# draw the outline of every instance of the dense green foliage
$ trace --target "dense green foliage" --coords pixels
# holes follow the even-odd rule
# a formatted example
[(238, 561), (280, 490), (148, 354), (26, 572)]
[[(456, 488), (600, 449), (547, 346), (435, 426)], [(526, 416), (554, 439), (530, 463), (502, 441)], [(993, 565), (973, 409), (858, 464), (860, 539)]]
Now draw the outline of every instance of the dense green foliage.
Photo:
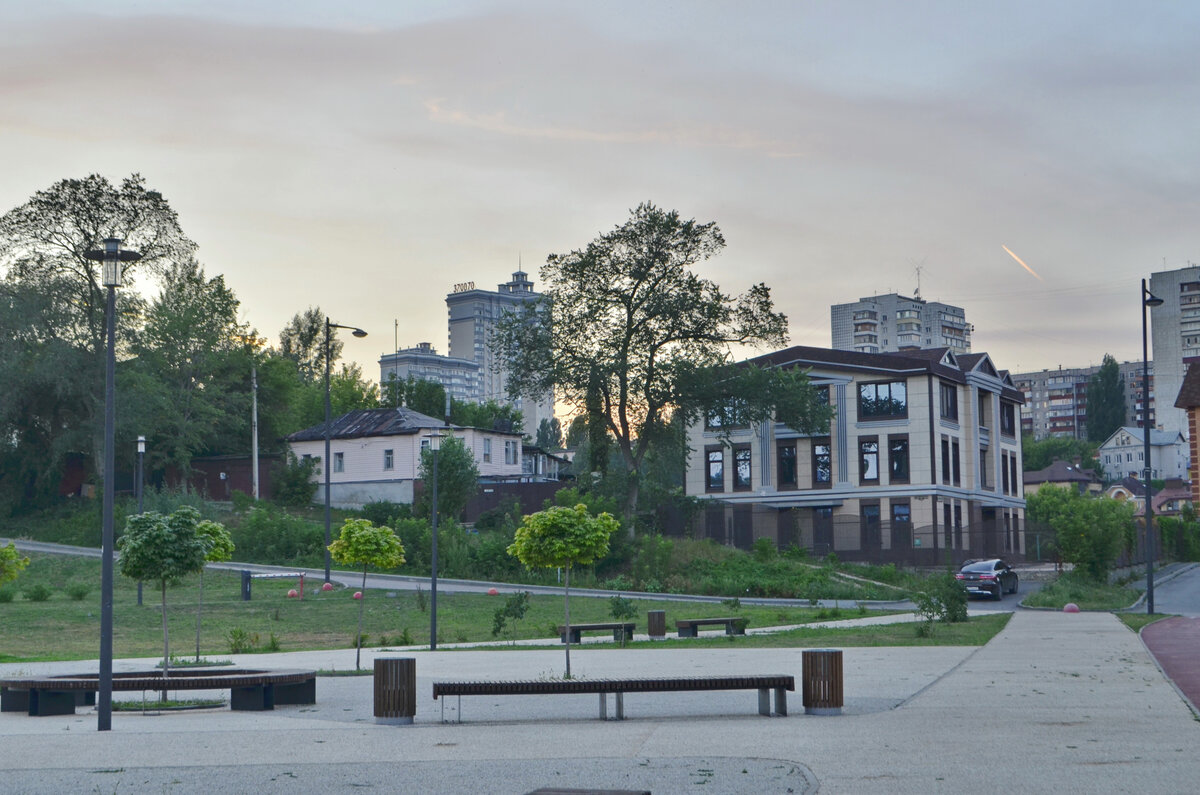
[(17, 578), (22, 570), (28, 566), (30, 559), (19, 554), (14, 544), (11, 542), (5, 546), (0, 547), (0, 586)]
[(314, 458), (297, 459), (289, 450), (284, 461), (276, 464), (272, 471), (272, 497), (283, 506), (302, 507), (311, 504), (319, 484), (313, 479), (318, 467), (318, 459)]
[(479, 471), (472, 452), (460, 438), (447, 434), (436, 454), (429, 448), (421, 449), (419, 477), (426, 485), (426, 489), (421, 495), (414, 507), (415, 516), (429, 515), (432, 493), (434, 462), (435, 454), (437, 462), (437, 497), (439, 518), (457, 520), (461, 518), (462, 511), (478, 489)]
[(1072, 462), (1079, 458), (1081, 468), (1091, 470), (1102, 476), (1102, 468), (1097, 457), (1098, 446), (1094, 443), (1070, 438), (1050, 437), (1035, 441), (1031, 435), (1025, 435), (1022, 441), (1023, 471), (1028, 472), (1041, 470), (1047, 468), (1056, 460)]
[(1024, 603), (1030, 606), (1060, 608), (1069, 603), (1073, 603), (1086, 610), (1121, 610), (1135, 604), (1140, 592), (1127, 586), (1116, 585), (1098, 581), (1079, 572), (1067, 572), (1038, 591), (1026, 597)]
[(1125, 397), (1117, 362), (1111, 355), (1106, 353), (1099, 369), (1089, 380), (1087, 391), (1087, 404), (1086, 409), (1088, 441), (1100, 445), (1111, 436), (1125, 422)]
[(405, 562), (403, 545), (390, 528), (376, 526), (364, 519), (349, 518), (345, 520), (338, 537), (329, 547), (330, 554), (340, 565), (362, 565), (362, 589), (358, 596), (358, 628), (356, 634), (356, 669), (360, 667), (362, 640), (362, 621), (366, 592), (366, 582), (368, 566), (386, 570), (395, 568)]
[(968, 617), (966, 590), (957, 582), (954, 572), (947, 570), (931, 576), (926, 580), (922, 589), (914, 592), (912, 597), (919, 613), (925, 621), (925, 631), (932, 634), (934, 622), (952, 623), (966, 621)]
[(1156, 517), (1162, 548), (1165, 554), (1178, 561), (1200, 561), (1200, 521), (1198, 521), (1194, 507), (1189, 504), (1182, 509), (1177, 517), (1164, 516)]
[(1131, 547), (1134, 529), (1132, 505), (1107, 498), (1081, 495), (1074, 489), (1044, 484), (1038, 491), (1027, 498), (1027, 517), (1031, 523), (1038, 522), (1047, 524), (1054, 531), (1054, 546), (1061, 560), (1074, 564), (1076, 573), (1097, 582), (1105, 582), (1121, 550)]
[(623, 512), (630, 533), (634, 530), (644, 463), (656, 431), (679, 412), (686, 421), (733, 400), (745, 405), (752, 416), (762, 418), (780, 408), (779, 420), (806, 431), (810, 421), (829, 417), (800, 373), (758, 372), (753, 368), (728, 366), (731, 345), (781, 345), (786, 341), (787, 319), (774, 310), (768, 287), (759, 283), (739, 297), (725, 294), (717, 284), (696, 274), (692, 268), (722, 250), (726, 242), (715, 224), (682, 219), (679, 214), (644, 203), (633, 210), (628, 221), (576, 251), (551, 255), (542, 269), (543, 297), (503, 316), (493, 338), (493, 349), (506, 366), (510, 396), (541, 394), (553, 389), (559, 402), (589, 421), (590, 471), (602, 471), (608, 462), (601, 448), (609, 438), (627, 467)]

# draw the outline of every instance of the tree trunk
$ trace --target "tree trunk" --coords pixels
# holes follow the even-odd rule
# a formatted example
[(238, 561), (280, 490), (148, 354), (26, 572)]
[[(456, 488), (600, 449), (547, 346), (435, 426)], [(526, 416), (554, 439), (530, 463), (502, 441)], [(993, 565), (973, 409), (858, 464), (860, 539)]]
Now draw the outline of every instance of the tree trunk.
[(635, 537), (635, 520), (639, 498), (640, 486), (640, 482), (636, 469), (630, 473), (630, 478), (626, 496), (625, 504), (623, 508), (624, 518), (630, 538)]
[(359, 600), (358, 621), (358, 625), (356, 641), (356, 670), (360, 669), (360, 659), (362, 639), (362, 624), (363, 610), (365, 599), (365, 586), (367, 574), (366, 566), (364, 565), (363, 577), (361, 591), (361, 597)]
[(162, 625), (164, 645), (163, 672), (163, 687), (161, 693), (161, 700), (165, 702), (168, 696), (167, 685), (167, 680), (169, 676), (169, 640), (168, 631), (167, 612), (166, 589), (167, 585), (165, 577), (160, 580)]
[(564, 568), (564, 597), (565, 619), (566, 661), (566, 666), (565, 679), (571, 679), (570, 652), (571, 637), (570, 624), (569, 597), (569, 577), (570, 567), (569, 565)]
[(200, 645), (201, 623), (201, 618), (203, 598), (203, 567), (200, 571), (199, 592), (199, 597), (197, 610), (196, 633), (195, 662), (199, 663), (200, 659)]

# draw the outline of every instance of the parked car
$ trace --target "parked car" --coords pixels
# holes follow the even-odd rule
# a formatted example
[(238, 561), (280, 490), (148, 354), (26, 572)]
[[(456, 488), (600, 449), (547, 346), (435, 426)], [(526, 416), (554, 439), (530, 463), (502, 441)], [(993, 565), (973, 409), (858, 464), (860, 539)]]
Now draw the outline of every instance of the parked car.
[(971, 594), (989, 595), (999, 601), (1005, 593), (1016, 593), (1018, 589), (1018, 574), (1002, 559), (987, 559), (985, 560), (968, 560), (962, 566), (956, 577), (960, 584)]

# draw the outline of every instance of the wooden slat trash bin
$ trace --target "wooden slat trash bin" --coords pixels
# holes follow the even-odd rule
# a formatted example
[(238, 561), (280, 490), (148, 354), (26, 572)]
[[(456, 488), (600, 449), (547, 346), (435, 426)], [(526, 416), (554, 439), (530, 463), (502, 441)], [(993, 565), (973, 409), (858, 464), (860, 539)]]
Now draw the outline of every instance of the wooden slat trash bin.
[(842, 651), (833, 649), (813, 649), (802, 651), (802, 699), (806, 714), (819, 715), (841, 715), (843, 706), (843, 666)]
[(408, 725), (413, 723), (416, 710), (416, 658), (376, 658), (374, 662), (374, 713), (376, 724)]
[(666, 634), (666, 619), (664, 610), (651, 610), (647, 612), (648, 634), (651, 638), (665, 638)]

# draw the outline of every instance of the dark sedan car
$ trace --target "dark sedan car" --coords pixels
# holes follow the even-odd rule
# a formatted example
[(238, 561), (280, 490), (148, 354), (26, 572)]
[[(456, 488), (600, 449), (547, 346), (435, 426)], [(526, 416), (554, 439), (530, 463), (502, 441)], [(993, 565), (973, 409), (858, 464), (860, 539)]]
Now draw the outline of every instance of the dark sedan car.
[(956, 577), (960, 584), (971, 594), (989, 595), (999, 601), (1005, 593), (1016, 593), (1018, 588), (1018, 575), (1007, 563), (999, 559), (988, 559), (984, 560), (970, 560), (964, 563)]

